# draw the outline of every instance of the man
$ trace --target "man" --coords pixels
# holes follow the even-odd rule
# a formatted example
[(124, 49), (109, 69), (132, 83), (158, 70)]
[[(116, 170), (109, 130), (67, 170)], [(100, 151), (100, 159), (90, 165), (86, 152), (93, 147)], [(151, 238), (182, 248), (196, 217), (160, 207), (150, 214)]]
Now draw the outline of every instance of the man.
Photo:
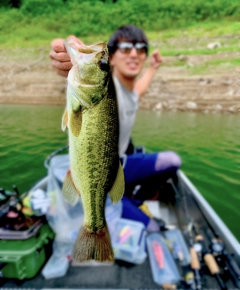
[[(141, 184), (144, 186), (149, 181), (157, 189), (159, 181), (165, 180), (177, 171), (181, 164), (181, 158), (174, 152), (169, 151), (149, 154), (137, 153), (133, 154), (131, 145), (130, 138), (135, 119), (136, 113), (138, 109), (138, 102), (147, 90), (157, 70), (160, 66), (162, 62), (162, 58), (160, 54), (156, 49), (149, 57), (149, 65), (145, 72), (141, 78), (137, 78), (141, 72), (147, 59), (148, 51), (148, 44), (147, 37), (141, 29), (132, 25), (127, 25), (119, 28), (111, 37), (108, 43), (110, 57), (110, 61), (118, 100), (120, 129), (119, 144), (119, 154), (125, 162), (124, 170), (127, 195), (132, 195), (132, 191), (136, 185)], [(72, 66), (68, 55), (65, 48), (63, 39), (57, 39), (52, 41), (51, 46), (50, 58), (52, 59), (52, 66), (59, 75), (67, 77), (68, 73)], [(135, 196), (145, 199), (151, 198), (149, 192), (143, 192)], [(82, 44), (82, 42), (74, 36), (68, 37)]]

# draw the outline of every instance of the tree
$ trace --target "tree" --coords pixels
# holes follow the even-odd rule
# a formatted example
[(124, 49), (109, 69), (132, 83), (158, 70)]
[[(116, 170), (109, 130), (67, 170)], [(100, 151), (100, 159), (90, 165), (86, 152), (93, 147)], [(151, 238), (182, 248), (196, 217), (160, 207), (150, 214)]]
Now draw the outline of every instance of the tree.
[(0, 7), (6, 7), (15, 8), (19, 8), (21, 4), (21, 0), (0, 0)]

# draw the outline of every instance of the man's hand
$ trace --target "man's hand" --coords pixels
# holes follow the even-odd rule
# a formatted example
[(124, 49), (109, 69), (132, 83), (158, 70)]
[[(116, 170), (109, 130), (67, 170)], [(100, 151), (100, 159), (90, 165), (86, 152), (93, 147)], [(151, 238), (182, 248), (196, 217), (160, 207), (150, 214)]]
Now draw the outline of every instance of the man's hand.
[(139, 97), (142, 97), (146, 92), (152, 80), (158, 69), (162, 63), (163, 60), (161, 55), (158, 50), (155, 50), (149, 57), (149, 65), (147, 69), (141, 78), (137, 80), (134, 87), (135, 87), (135, 89), (138, 93)]
[(163, 59), (161, 55), (158, 50), (154, 50), (152, 54), (150, 55), (149, 59), (150, 67), (155, 68), (153, 69), (158, 69), (162, 63), (163, 61)]
[[(51, 50), (49, 54), (49, 56), (52, 60), (52, 66), (57, 73), (58, 74), (62, 76), (67, 77), (70, 69), (71, 69), (72, 65), (70, 58), (68, 54), (64, 45), (64, 39), (56, 39), (51, 42)], [(84, 44), (79, 39), (74, 36), (69, 36), (68, 39), (71, 39), (75, 41), (80, 44)]]

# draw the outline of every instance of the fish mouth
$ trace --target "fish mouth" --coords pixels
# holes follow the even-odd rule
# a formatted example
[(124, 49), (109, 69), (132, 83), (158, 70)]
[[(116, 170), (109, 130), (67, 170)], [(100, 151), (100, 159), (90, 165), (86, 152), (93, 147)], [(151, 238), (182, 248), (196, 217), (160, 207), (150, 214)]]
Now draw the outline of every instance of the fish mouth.
[(78, 47), (79, 57), (83, 64), (87, 65), (96, 62), (96, 59), (104, 57), (106, 55), (105, 53), (106, 43), (104, 46), (104, 43), (100, 43), (98, 44), (89, 46), (81, 45)]
[(65, 47), (69, 54), (70, 55), (74, 55), (78, 61), (83, 63), (84, 64), (90, 64), (94, 62), (97, 55), (100, 54), (105, 58), (106, 53), (105, 53), (107, 46), (107, 44), (105, 43), (100, 43), (88, 46), (83, 44), (80, 44), (72, 40), (68, 40), (70, 41), (65, 41)]
[(102, 52), (106, 46), (104, 43), (100, 43), (98, 44), (89, 46), (83, 45), (79, 45), (78, 50), (81, 53), (86, 54), (90, 54), (95, 53)]
[(99, 66), (99, 62), (103, 60), (107, 62), (109, 61), (108, 57), (107, 44), (105, 43), (100, 43), (88, 46), (70, 40), (65, 42), (65, 47), (71, 59), (73, 66), (68, 75), (68, 83), (71, 87), (71, 90), (74, 97), (87, 108), (92, 104), (91, 100), (89, 101), (85, 95), (97, 90), (97, 88), (102, 86), (102, 81), (103, 75)]

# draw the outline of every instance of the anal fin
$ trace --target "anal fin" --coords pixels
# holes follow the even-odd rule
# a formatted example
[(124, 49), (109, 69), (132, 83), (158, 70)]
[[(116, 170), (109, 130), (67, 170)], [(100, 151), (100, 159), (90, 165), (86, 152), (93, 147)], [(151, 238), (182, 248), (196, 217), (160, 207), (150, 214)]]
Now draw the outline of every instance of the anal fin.
[(119, 166), (117, 175), (114, 183), (111, 190), (110, 190), (109, 194), (112, 202), (115, 203), (116, 203), (121, 200), (122, 197), (124, 193), (125, 187), (124, 174), (122, 166), (120, 162), (119, 161)]
[(71, 204), (74, 205), (77, 203), (80, 194), (79, 192), (76, 188), (73, 182), (71, 174), (71, 172), (70, 170), (68, 171), (63, 184), (62, 191), (64, 199)]

